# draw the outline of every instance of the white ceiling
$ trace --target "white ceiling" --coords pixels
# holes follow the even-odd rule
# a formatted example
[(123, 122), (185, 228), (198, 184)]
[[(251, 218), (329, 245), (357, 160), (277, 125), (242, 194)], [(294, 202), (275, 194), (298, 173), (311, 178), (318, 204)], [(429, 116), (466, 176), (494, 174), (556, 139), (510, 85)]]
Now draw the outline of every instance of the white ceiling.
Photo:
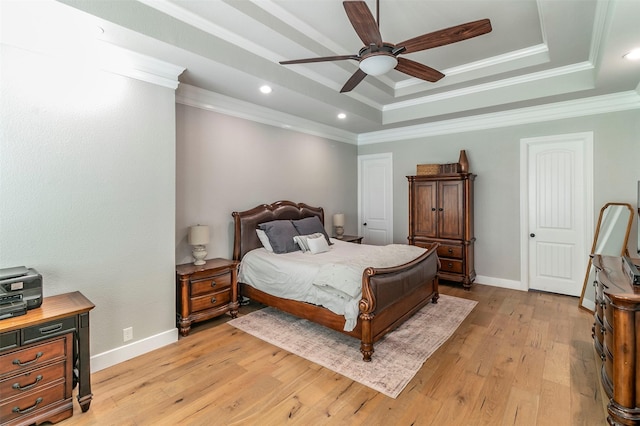
[[(317, 125), (347, 135), (359, 135), (535, 106), (640, 90), (640, 62), (625, 61), (621, 56), (640, 45), (640, 0), (380, 0), (380, 31), (385, 42), (396, 43), (426, 33), (480, 19), (490, 18), (493, 32), (461, 42), (404, 56), (442, 71), (447, 76), (436, 83), (428, 83), (393, 70), (380, 77), (367, 76), (353, 91), (340, 95), (339, 90), (357, 68), (357, 61), (338, 61), (282, 66), (278, 61), (313, 57), (355, 54), (363, 46), (345, 14), (341, 0), (96, 0), (24, 1), (3, 0), (3, 27), (12, 22), (21, 35), (14, 37), (4, 27), (3, 42), (17, 44), (25, 40), (25, 31), (41, 35), (38, 46), (67, 44), (87, 37), (82, 33), (65, 34), (68, 29), (79, 30), (85, 23), (104, 28), (98, 39), (185, 68), (180, 77), (179, 97), (207, 99), (208, 104), (220, 103), (219, 110), (233, 105), (248, 114), (268, 116), (270, 122), (296, 127)], [(273, 92), (266, 96), (257, 89), (264, 84), (272, 86)], [(375, 0), (366, 1), (376, 17)], [(348, 114), (345, 120), (336, 119), (339, 112)]]

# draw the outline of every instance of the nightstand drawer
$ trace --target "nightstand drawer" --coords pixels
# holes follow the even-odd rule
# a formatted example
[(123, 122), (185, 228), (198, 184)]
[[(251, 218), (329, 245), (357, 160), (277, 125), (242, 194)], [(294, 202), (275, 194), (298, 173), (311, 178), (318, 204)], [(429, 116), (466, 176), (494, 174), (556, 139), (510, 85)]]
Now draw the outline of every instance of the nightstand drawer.
[(204, 296), (196, 297), (191, 299), (192, 311), (195, 312), (209, 309), (224, 305), (226, 305), (230, 302), (231, 296), (230, 291), (226, 290), (219, 292), (215, 293)]
[(437, 253), (440, 258), (449, 258), (462, 259), (463, 255), (463, 251), (462, 246), (456, 245), (447, 245), (441, 244), (437, 249)]
[(446, 259), (440, 259), (440, 260), (441, 265), (440, 270), (444, 272), (463, 273), (463, 263), (462, 261)]
[[(0, 376), (7, 373), (16, 372), (37, 366), (52, 360), (59, 358), (63, 358), (66, 356), (65, 349), (65, 339), (57, 339), (49, 342), (8, 353), (0, 356)], [(67, 338), (71, 338), (70, 334)]]
[(18, 373), (0, 382), (0, 394), (4, 400), (13, 397), (24, 394), (29, 391), (34, 390), (60, 379), (65, 376), (65, 361), (61, 361), (41, 368), (32, 369), (24, 372)]
[(210, 277), (194, 280), (191, 281), (191, 296), (198, 296), (216, 292), (231, 286), (231, 273), (227, 271), (223, 273)]

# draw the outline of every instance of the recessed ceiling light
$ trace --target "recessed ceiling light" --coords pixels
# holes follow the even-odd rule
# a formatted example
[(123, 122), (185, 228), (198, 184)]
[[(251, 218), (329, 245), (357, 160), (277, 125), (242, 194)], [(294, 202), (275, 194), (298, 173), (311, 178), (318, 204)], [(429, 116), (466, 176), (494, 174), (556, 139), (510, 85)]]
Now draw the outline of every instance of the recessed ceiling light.
[(260, 91), (264, 94), (268, 94), (272, 92), (272, 88), (271, 87), (267, 85), (264, 85), (260, 87)]
[(625, 59), (632, 60), (640, 60), (640, 48), (636, 49), (631, 50), (629, 53), (628, 53), (623, 56)]
[(339, 113), (337, 116), (337, 118), (341, 119), (345, 119), (346, 118), (346, 114), (344, 113)]

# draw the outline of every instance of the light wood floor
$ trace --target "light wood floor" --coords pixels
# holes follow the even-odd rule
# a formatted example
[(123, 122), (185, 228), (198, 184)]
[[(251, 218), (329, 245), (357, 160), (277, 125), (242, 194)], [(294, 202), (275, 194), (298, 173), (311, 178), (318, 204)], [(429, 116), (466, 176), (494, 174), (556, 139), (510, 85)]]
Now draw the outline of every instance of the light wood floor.
[(189, 336), (171, 345), (93, 374), (92, 381), (93, 400), (88, 413), (81, 413), (77, 405), (74, 417), (64, 422), (64, 426), (81, 425), (361, 425), (606, 425), (591, 339), (592, 315), (577, 308), (577, 298), (540, 293), (529, 293), (477, 285), (470, 291), (441, 284), (441, 293), (477, 300), (479, 304), (450, 339), (424, 365), (397, 399), (392, 399), (229, 326), (224, 318), (196, 325)]

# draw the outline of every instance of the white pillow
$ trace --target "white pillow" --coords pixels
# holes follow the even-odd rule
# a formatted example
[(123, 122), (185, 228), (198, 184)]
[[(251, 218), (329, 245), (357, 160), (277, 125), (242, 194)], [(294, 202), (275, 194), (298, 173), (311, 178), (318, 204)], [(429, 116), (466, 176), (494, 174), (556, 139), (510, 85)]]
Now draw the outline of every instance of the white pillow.
[(306, 252), (310, 250), (307, 240), (310, 238), (316, 238), (324, 235), (320, 233), (313, 233), (315, 234), (306, 235), (302, 235), (294, 236), (293, 239), (295, 243), (297, 243), (300, 248), (303, 252)]
[(307, 243), (312, 254), (316, 254), (329, 251), (329, 246), (326, 239), (322, 234), (318, 237), (314, 238), (307, 238)]
[(263, 246), (267, 251), (272, 252), (273, 252), (273, 249), (269, 241), (269, 239), (265, 231), (260, 229), (256, 229), (256, 232)]

